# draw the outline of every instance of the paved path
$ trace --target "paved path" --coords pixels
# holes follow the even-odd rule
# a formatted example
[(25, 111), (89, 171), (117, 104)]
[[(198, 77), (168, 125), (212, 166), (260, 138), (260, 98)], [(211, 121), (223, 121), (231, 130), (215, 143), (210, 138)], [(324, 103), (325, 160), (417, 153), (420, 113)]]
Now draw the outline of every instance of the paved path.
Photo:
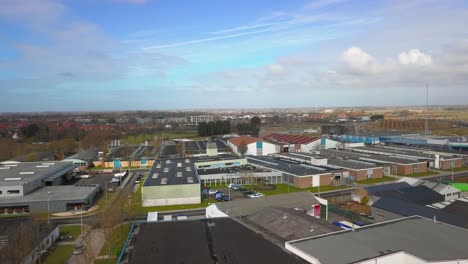
[(104, 244), (105, 240), (104, 232), (100, 229), (93, 229), (88, 233), (88, 237), (84, 239), (84, 244), (89, 243), (85, 248), (84, 252), (79, 255), (73, 255), (67, 263), (68, 264), (86, 264), (93, 263), (94, 259), (98, 256), (101, 249)]

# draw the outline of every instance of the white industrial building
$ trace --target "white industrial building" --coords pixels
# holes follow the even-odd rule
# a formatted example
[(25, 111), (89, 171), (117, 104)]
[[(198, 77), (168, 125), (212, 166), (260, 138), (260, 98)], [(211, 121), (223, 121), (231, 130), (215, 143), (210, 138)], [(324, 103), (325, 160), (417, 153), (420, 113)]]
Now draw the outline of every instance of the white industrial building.
[(279, 146), (274, 144), (263, 141), (259, 138), (248, 136), (241, 136), (239, 137), (232, 138), (227, 141), (227, 145), (232, 149), (234, 153), (238, 155), (242, 155), (239, 151), (239, 147), (245, 144), (247, 148), (246, 152), (243, 155), (264, 156), (279, 152)]

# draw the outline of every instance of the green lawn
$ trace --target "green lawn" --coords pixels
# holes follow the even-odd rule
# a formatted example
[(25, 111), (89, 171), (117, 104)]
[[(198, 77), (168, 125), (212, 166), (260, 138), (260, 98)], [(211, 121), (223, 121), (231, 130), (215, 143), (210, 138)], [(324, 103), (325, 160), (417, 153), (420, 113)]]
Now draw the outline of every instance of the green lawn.
[(395, 181), (396, 179), (392, 177), (385, 176), (381, 178), (367, 179), (368, 180), (357, 181), (357, 183), (362, 184), (372, 184), (384, 182)]
[(439, 175), (439, 173), (434, 171), (428, 171), (426, 172), (415, 173), (411, 174), (401, 175), (398, 176), (409, 177), (417, 177), (430, 176)]
[(68, 235), (73, 237), (73, 239), (76, 239), (81, 233), (81, 226), (79, 225), (63, 225), (59, 227), (60, 235)]
[(144, 143), (146, 140), (149, 141), (153, 141), (155, 137), (161, 137), (166, 140), (178, 138), (191, 138), (198, 137), (198, 135), (197, 131), (193, 130), (189, 130), (187, 131), (183, 131), (179, 133), (175, 132), (164, 132), (160, 134), (158, 133), (146, 133), (135, 135), (129, 135), (126, 137), (122, 139), (122, 144), (131, 144), (135, 145)]
[[(257, 191), (266, 195), (273, 195), (282, 194), (290, 192), (296, 192), (307, 191), (307, 190), (313, 193), (317, 193), (319, 191), (319, 187), (300, 188), (292, 186), (290, 186), (287, 184), (276, 184), (276, 188), (272, 190), (261, 190), (258, 186)], [(321, 186), (320, 188), (320, 192), (324, 192), (329, 191), (343, 189), (348, 187), (346, 186)], [(248, 185), (243, 186), (248, 189), (255, 189), (256, 186)]]
[(67, 260), (72, 254), (75, 247), (74, 245), (58, 245), (47, 257), (43, 263), (46, 264), (58, 264), (65, 263)]
[[(468, 167), (466, 166), (462, 166), (464, 167), (454, 168), (453, 171), (456, 172), (464, 171), (468, 170)], [(453, 169), (449, 169), (447, 170), (443, 170), (446, 171), (451, 172), (452, 170)]]
[[(118, 259), (118, 258), (127, 239), (131, 227), (131, 223), (125, 223), (120, 226), (116, 227), (113, 231), (111, 235), (110, 243), (111, 247), (112, 260), (111, 263), (117, 263)], [(108, 251), (109, 241), (106, 241), (101, 249), (99, 255), (102, 256), (108, 255)], [(108, 263), (108, 259), (107, 262), (105, 263)]]

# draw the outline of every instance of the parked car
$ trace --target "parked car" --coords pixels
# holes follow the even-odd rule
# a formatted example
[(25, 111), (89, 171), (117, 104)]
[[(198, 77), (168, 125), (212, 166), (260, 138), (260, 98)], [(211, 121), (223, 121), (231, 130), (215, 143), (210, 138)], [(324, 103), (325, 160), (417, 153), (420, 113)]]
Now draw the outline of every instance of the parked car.
[(219, 199), (219, 197), (221, 197), (227, 195), (222, 192), (217, 192), (214, 196), (215, 199)]
[(208, 189), (208, 194), (213, 195), (217, 193), (219, 191), (215, 189)]
[(216, 200), (223, 202), (227, 201), (231, 201), (232, 199), (227, 195), (223, 195), (219, 196)]
[(265, 196), (261, 193), (252, 193), (254, 194), (249, 194), (248, 197), (251, 198), (257, 198)]

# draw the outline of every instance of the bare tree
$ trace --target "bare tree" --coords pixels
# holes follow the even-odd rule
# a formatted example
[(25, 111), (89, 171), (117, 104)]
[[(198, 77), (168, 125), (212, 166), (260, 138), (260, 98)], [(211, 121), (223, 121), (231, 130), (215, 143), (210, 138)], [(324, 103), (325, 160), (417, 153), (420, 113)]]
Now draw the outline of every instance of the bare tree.
[(248, 148), (248, 147), (245, 141), (241, 141), (238, 147), (238, 151), (243, 157), (246, 152), (247, 152)]
[(120, 204), (118, 200), (116, 200), (113, 205), (109, 206), (106, 210), (99, 214), (99, 224), (103, 231), (105, 238), (107, 242), (107, 253), (109, 257), (109, 263), (111, 263), (113, 258), (112, 249), (112, 240), (111, 242), (112, 234), (116, 226), (121, 223), (122, 217), (122, 211), (119, 205)]

